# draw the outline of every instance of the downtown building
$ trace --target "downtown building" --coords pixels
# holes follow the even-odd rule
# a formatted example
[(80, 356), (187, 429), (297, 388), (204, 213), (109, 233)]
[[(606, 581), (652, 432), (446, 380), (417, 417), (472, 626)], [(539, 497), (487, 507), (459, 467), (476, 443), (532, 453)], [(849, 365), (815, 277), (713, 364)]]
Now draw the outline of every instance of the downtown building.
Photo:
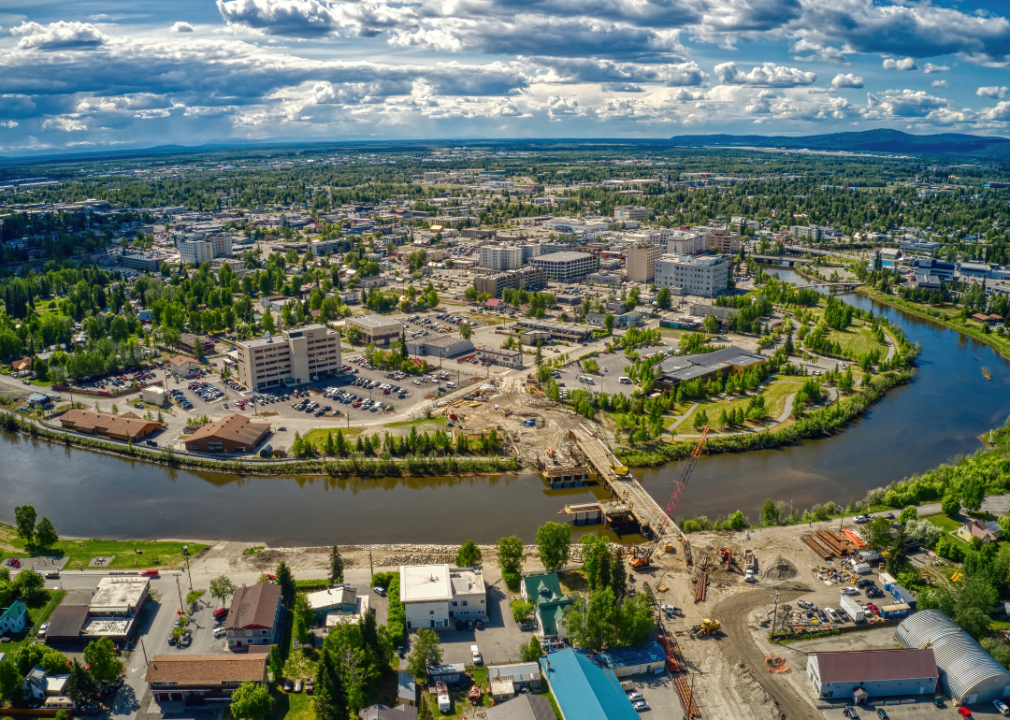
[(243, 384), (255, 391), (271, 387), (287, 387), (304, 384), (323, 373), (337, 371), (341, 366), (340, 335), (322, 324), (310, 324), (274, 336), (269, 333), (264, 337), (237, 343), (239, 377)]
[(542, 267), (531, 266), (500, 273), (475, 278), (474, 282), (478, 295), (487, 294), (494, 298), (500, 298), (504, 289), (509, 288), (533, 291), (545, 288), (547, 284), (547, 273)]
[(728, 256), (685, 256), (664, 256), (655, 263), (655, 284), (661, 288), (682, 288), (683, 294), (704, 297), (715, 297), (724, 293), (728, 290), (730, 264)]

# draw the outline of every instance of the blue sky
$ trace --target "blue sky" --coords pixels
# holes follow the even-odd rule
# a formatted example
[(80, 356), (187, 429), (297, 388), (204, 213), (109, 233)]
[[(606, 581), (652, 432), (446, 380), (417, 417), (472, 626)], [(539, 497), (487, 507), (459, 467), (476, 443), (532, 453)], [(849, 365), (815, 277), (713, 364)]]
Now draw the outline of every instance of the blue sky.
[(391, 138), (560, 137), (657, 137), (701, 133), (808, 134), (889, 127), (918, 133), (951, 132), (1010, 135), (1010, 2), (883, 0), (165, 0), (0, 0), (0, 155), (21, 155), (42, 152), (239, 140), (326, 140)]

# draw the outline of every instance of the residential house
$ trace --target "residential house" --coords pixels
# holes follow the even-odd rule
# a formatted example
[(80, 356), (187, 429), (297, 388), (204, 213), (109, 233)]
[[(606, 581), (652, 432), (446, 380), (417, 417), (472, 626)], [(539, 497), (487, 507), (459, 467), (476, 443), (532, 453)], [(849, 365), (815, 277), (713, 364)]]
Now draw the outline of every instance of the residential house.
[(359, 720), (417, 720), (418, 716), (418, 711), (416, 707), (403, 704), (393, 707), (377, 704), (364, 709), (359, 712)]
[(249, 682), (264, 685), (268, 683), (267, 670), (269, 654), (262, 652), (243, 655), (155, 655), (147, 667), (146, 679), (157, 703), (165, 710), (212, 702), (227, 702), (233, 693), (242, 683)]
[(524, 691), (534, 693), (539, 693), (541, 689), (541, 678), (540, 665), (536, 662), (488, 666), (488, 681), (490, 685), (492, 696), (496, 704), (507, 700)]
[(0, 614), (0, 631), (4, 634), (14, 634), (22, 632), (27, 624), (28, 618), (27, 608), (21, 600), (16, 600)]
[(458, 568), (442, 565), (400, 566), (400, 600), (404, 605), (408, 630), (423, 628), (446, 629), (454, 627), (456, 619), (488, 619), (486, 590), (480, 568)]
[(281, 590), (278, 585), (265, 582), (240, 588), (235, 592), (229, 612), (224, 625), (227, 635), (229, 649), (233, 651), (244, 651), (253, 645), (273, 645), (281, 628)]
[(563, 594), (557, 573), (524, 576), (521, 586), (521, 596), (533, 604), (536, 624), (536, 632), (544, 638), (567, 638), (564, 620), (565, 616), (574, 604), (574, 599)]
[(46, 698), (59, 697), (64, 695), (68, 678), (68, 674), (48, 675), (42, 667), (37, 665), (26, 676), (22, 687), (33, 699), (42, 700)]
[(23, 359), (12, 361), (11, 368), (12, 372), (22, 372), (26, 370), (31, 370), (32, 366), (32, 358), (23, 358)]
[(183, 377), (190, 377), (201, 368), (199, 361), (191, 357), (181, 355), (173, 357), (168, 360), (173, 372)]
[(359, 594), (356, 588), (345, 584), (306, 595), (307, 602), (315, 614), (316, 622), (324, 624), (327, 628), (338, 624), (351, 623), (356, 623), (370, 610), (369, 597), (367, 593)]
[(956, 532), (956, 536), (963, 541), (970, 543), (973, 538), (977, 537), (985, 544), (992, 542), (997, 542), (1002, 536), (1002, 529), (998, 522), (994, 521), (985, 521), (976, 519), (959, 527)]

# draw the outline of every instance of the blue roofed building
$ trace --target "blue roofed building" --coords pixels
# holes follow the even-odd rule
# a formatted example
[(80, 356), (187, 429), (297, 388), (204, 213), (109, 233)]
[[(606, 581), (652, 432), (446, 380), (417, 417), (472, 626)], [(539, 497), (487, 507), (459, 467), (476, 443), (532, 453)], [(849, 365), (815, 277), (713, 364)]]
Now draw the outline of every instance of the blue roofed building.
[(635, 720), (638, 715), (614, 674), (593, 660), (588, 651), (567, 648), (541, 658), (540, 662), (544, 677), (548, 682), (564, 720)]
[(600, 652), (595, 655), (595, 660), (611, 671), (618, 677), (625, 677), (638, 674), (647, 673), (663, 674), (666, 663), (666, 654), (658, 642), (652, 641), (637, 645), (612, 649)]

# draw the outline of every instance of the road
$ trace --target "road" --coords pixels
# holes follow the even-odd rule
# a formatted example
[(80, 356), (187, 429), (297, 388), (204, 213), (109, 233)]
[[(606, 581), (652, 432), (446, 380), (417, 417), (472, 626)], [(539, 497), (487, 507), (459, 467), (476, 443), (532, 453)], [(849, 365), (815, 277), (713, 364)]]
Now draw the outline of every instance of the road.
[[(808, 698), (798, 693), (790, 683), (777, 681), (774, 675), (768, 673), (765, 667), (765, 653), (755, 642), (749, 623), (749, 616), (755, 608), (769, 603), (770, 589), (762, 589), (735, 595), (713, 607), (712, 616), (720, 619), (725, 636), (719, 639), (719, 646), (729, 664), (745, 662), (752, 671), (752, 675), (772, 697), (782, 711), (785, 720), (822, 720), (822, 715), (811, 703)], [(780, 602), (788, 602), (802, 596), (804, 592), (797, 589), (780, 592)]]

